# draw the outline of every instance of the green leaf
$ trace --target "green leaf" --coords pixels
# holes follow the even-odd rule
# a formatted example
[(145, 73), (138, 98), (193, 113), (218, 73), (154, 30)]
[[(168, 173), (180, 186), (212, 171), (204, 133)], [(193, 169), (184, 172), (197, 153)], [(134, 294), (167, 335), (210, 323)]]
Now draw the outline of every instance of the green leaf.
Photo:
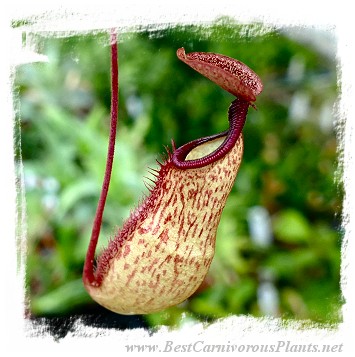
[(81, 200), (88, 197), (94, 197), (98, 195), (98, 187), (96, 183), (91, 180), (81, 180), (76, 182), (66, 187), (63, 191), (61, 196), (60, 205), (58, 211), (58, 219), (63, 217)]
[(33, 313), (39, 315), (50, 315), (63, 314), (71, 311), (83, 305), (87, 304), (92, 300), (86, 291), (84, 287), (81, 278), (73, 281), (68, 282), (56, 289), (36, 298), (33, 298), (31, 306)]
[(312, 235), (312, 231), (309, 223), (306, 219), (301, 213), (297, 211), (292, 209), (282, 211), (274, 217), (273, 223), (275, 236), (276, 236), (278, 240), (288, 243), (300, 243), (307, 242)]

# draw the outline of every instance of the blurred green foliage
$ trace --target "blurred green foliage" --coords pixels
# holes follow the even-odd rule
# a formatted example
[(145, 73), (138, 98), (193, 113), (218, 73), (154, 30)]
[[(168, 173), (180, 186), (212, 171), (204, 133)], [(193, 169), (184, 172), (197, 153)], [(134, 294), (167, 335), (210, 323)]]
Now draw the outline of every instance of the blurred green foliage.
[[(143, 31), (120, 34), (119, 55), (120, 99), (117, 147), (112, 179), (99, 246), (104, 247), (114, 232), (147, 191), (143, 183), (148, 167), (154, 167), (172, 138), (180, 145), (198, 137), (209, 135), (227, 129), (227, 108), (234, 98), (177, 60), (176, 48), (185, 47), (186, 51), (205, 51), (221, 53), (236, 58), (251, 67), (264, 81), (264, 90), (257, 100), (258, 111), (250, 109), (244, 130), (245, 151), (241, 168), (225, 209), (218, 232), (216, 254), (206, 281), (199, 291), (181, 305), (143, 317), (149, 326), (164, 324), (175, 326), (190, 320), (209, 321), (232, 314), (271, 315), (329, 323), (340, 322), (341, 293), (340, 288), (340, 247), (341, 243), (340, 218), (342, 198), (341, 182), (335, 182), (337, 165), (337, 143), (334, 129), (332, 108), (337, 98), (335, 58), (326, 57), (310, 46), (303, 45), (279, 30), (259, 31), (264, 28), (259, 25), (241, 26), (222, 19), (210, 27), (186, 26), (157, 31)], [(82, 286), (81, 274), (103, 176), (107, 148), (110, 102), (110, 56), (107, 32), (58, 39), (34, 35), (40, 51), (48, 56), (48, 62), (23, 65), (17, 70), (15, 83), (19, 92), (19, 107), (21, 142), (21, 155), (23, 161), (27, 216), (27, 242), (26, 285), (28, 289), (29, 311), (34, 316), (67, 316), (78, 311), (85, 313), (95, 305)], [(269, 240), (260, 243), (254, 238), (252, 217), (260, 219), (261, 233)]]

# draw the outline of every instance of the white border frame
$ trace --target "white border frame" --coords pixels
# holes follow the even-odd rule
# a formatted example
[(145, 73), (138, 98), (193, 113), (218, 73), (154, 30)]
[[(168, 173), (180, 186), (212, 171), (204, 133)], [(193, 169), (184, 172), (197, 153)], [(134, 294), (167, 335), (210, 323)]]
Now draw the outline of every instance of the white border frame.
[[(1, 110), (0, 123), (0, 145), (1, 183), (0, 187), (1, 221), (2, 256), (1, 263), (2, 280), (0, 309), (1, 325), (4, 330), (0, 337), (11, 344), (11, 354), (23, 350), (27, 354), (47, 354), (71, 352), (74, 346), (87, 355), (98, 355), (106, 352), (114, 355), (124, 353), (124, 345), (129, 343), (160, 344), (173, 339), (175, 344), (186, 344), (190, 341), (204, 340), (206, 344), (230, 341), (237, 344), (258, 343), (275, 343), (280, 340), (298, 344), (316, 343), (343, 344), (342, 353), (354, 352), (355, 311), (354, 307), (355, 245), (353, 239), (353, 215), (355, 211), (354, 186), (354, 158), (352, 149), (354, 144), (354, 88), (350, 79), (355, 78), (353, 67), (355, 62), (352, 39), (353, 26), (350, 17), (352, 10), (340, 1), (331, 5), (316, 1), (298, 1), (294, 3), (273, 1), (228, 1), (220, 0), (216, 2), (200, 1), (137, 1), (127, 0), (125, 4), (119, 0), (113, 2), (101, 0), (94, 3), (63, 1), (59, 4), (49, 1), (25, 1), (13, 0), (10, 4), (2, 5), (0, 26), (3, 51), (0, 69)], [(13, 155), (14, 98), (12, 80), (14, 66), (22, 62), (37, 60), (33, 55), (24, 53), (19, 32), (11, 28), (11, 20), (31, 17), (34, 21), (31, 30), (48, 32), (57, 31), (78, 33), (100, 29), (124, 26), (148, 25), (167, 26), (175, 24), (209, 22), (222, 15), (228, 15), (243, 23), (258, 22), (279, 26), (334, 26), (338, 42), (338, 60), (341, 77), (339, 81), (342, 92), (339, 108), (339, 120), (345, 123), (341, 151), (344, 172), (343, 179), (346, 194), (343, 209), (343, 223), (345, 235), (342, 247), (342, 292), (346, 302), (343, 307), (343, 321), (336, 330), (325, 330), (317, 327), (303, 328), (299, 321), (283, 326), (280, 319), (258, 319), (244, 316), (227, 318), (208, 326), (198, 325), (187, 325), (177, 331), (169, 331), (165, 328), (152, 335), (143, 330), (115, 331), (111, 333), (96, 329), (85, 329), (78, 323), (76, 327), (80, 334), (97, 337), (93, 339), (79, 339), (75, 334), (69, 335), (58, 344), (45, 331), (42, 338), (26, 338), (24, 332), (27, 327), (22, 316), (24, 267), (18, 267), (15, 231), (16, 204), (15, 169)]]

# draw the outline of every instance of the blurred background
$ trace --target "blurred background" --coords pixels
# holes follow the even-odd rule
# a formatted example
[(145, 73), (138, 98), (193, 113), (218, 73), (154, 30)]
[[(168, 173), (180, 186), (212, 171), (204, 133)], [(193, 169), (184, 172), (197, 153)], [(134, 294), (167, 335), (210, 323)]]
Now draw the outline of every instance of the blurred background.
[(197, 321), (212, 322), (216, 319), (232, 315), (271, 316), (333, 324), (341, 321), (340, 263), (342, 190), (335, 122), (338, 91), (337, 80), (336, 43), (331, 33), (299, 28), (267, 29), (258, 24), (241, 26), (226, 18), (220, 18), (212, 27), (182, 26), (159, 31), (142, 30), (120, 35), (119, 56), (120, 101), (118, 138), (112, 178), (98, 250), (105, 246), (115, 227), (119, 227), (145, 193), (144, 176), (149, 176), (147, 167), (155, 167), (173, 137), (178, 146), (196, 138), (213, 134), (228, 128), (227, 109), (233, 97), (176, 59), (176, 50), (216, 52), (235, 58), (245, 63), (261, 77), (265, 88), (256, 103), (258, 110), (250, 109), (244, 130), (245, 150), (241, 167), (224, 211), (218, 231), (215, 257), (205, 282), (195, 294), (182, 304), (154, 314), (138, 316), (123, 316), (112, 313), (93, 302), (83, 287), (81, 275), (105, 167), (109, 125), (110, 97), (110, 51), (108, 33), (99, 33), (61, 38), (34, 36), (39, 52), (48, 56), (48, 62), (22, 65), (15, 74), (15, 87), (19, 94), (16, 159), (22, 158), (27, 229), (26, 296), (26, 314), (35, 324), (45, 321), (47, 328), (56, 336), (64, 336), (78, 316), (87, 325), (114, 328), (154, 327), (162, 325), (178, 327), (185, 323)]

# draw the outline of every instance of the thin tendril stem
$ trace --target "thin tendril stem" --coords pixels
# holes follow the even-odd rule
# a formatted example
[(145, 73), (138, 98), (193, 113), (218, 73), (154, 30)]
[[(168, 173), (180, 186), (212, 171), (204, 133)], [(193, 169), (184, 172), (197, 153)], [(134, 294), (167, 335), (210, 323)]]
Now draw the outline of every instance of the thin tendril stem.
[(119, 91), (118, 80), (118, 51), (116, 30), (112, 29), (110, 37), (111, 47), (111, 108), (110, 131), (108, 150), (105, 173), (101, 192), (99, 200), (93, 225), (91, 237), (85, 261), (83, 273), (83, 280), (91, 285), (96, 286), (98, 285), (94, 272), (94, 265), (95, 253), (102, 223), (102, 219), (109, 187), (113, 163), (115, 147), (117, 123), (118, 121), (118, 95)]

